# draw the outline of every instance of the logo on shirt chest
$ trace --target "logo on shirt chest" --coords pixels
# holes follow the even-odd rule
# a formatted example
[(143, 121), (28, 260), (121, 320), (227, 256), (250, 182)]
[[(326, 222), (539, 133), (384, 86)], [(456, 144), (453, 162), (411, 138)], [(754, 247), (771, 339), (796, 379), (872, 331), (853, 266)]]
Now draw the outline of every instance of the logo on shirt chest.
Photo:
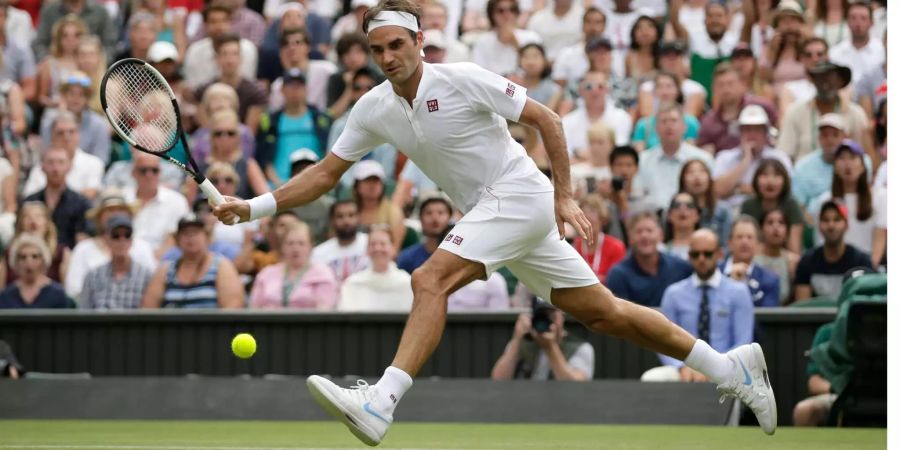
[(439, 110), (438, 100), (436, 99), (430, 99), (432, 100), (427, 100), (427, 107), (429, 112), (434, 112)]
[(508, 85), (505, 92), (507, 96), (512, 97), (514, 96), (516, 87), (513, 83), (508, 83)]

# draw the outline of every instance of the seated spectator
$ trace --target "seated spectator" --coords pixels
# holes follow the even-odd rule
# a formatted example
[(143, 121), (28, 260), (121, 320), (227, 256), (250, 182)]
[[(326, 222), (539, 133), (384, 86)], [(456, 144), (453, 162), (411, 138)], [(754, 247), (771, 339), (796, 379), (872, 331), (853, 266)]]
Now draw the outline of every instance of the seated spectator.
[(870, 129), (870, 125), (864, 110), (857, 104), (840, 99), (839, 91), (849, 85), (852, 77), (850, 68), (825, 61), (806, 70), (812, 78), (816, 91), (815, 97), (805, 102), (796, 102), (788, 109), (779, 129), (777, 148), (791, 158), (798, 159), (816, 150), (818, 144), (816, 139), (817, 125), (821, 117), (828, 113), (837, 113), (843, 116), (847, 137), (863, 144), (871, 158), (875, 150), (870, 150), (871, 140), (866, 136)]
[(173, 262), (161, 264), (154, 274), (146, 290), (142, 300), (142, 308), (223, 309), (244, 308), (244, 293), (236, 270), (228, 259), (209, 250), (209, 235), (202, 220), (191, 214), (179, 220), (175, 238), (176, 243), (182, 252), (182, 257)]
[(510, 301), (506, 279), (499, 272), (494, 272), (485, 280), (475, 280), (457, 290), (448, 296), (448, 311), (496, 310), (504, 310), (510, 308)]
[[(68, 247), (59, 244), (56, 227), (52, 219), (50, 211), (43, 202), (25, 201), (19, 211), (19, 216), (15, 224), (15, 234), (12, 240), (24, 234), (34, 235), (43, 240), (51, 254), (51, 260), (46, 273), (49, 278), (58, 283), (63, 283), (70, 261), (71, 251)], [(12, 255), (7, 248), (0, 269), (0, 283), (4, 286), (8, 286), (17, 279), (17, 274), (12, 263)]]
[[(835, 113), (828, 113), (819, 118), (818, 131), (819, 148), (799, 159), (796, 164), (793, 175), (792, 184), (792, 193), (795, 198), (804, 208), (808, 209), (812, 206), (812, 202), (821, 196), (831, 191), (836, 150), (846, 138), (845, 121), (842, 115)], [(867, 173), (871, 174), (871, 161), (867, 154), (863, 156)]]
[(688, 161), (695, 159), (701, 160), (709, 166), (713, 167), (713, 159), (710, 153), (684, 141), (685, 126), (681, 107), (675, 104), (670, 104), (662, 107), (657, 115), (656, 127), (660, 140), (660, 145), (641, 154), (639, 177), (643, 187), (647, 189), (656, 208), (663, 209), (667, 207), (673, 196), (677, 193), (678, 183), (678, 177), (684, 164)]
[(134, 218), (135, 240), (141, 240), (149, 244), (157, 255), (161, 255), (172, 245), (171, 234), (176, 230), (178, 221), (190, 211), (187, 201), (183, 195), (176, 191), (160, 185), (161, 161), (159, 157), (142, 152), (133, 152), (133, 163), (132, 174), (136, 181), (136, 188), (123, 191), (124, 198), (130, 203), (139, 205), (139, 209)]
[(402, 211), (385, 196), (385, 175), (382, 166), (377, 162), (370, 160), (361, 160), (354, 165), (353, 172), (355, 182), (353, 188), (353, 199), (357, 204), (359, 211), (361, 224), (364, 228), (377, 224), (388, 224), (391, 230), (393, 243), (399, 249), (406, 232)]
[(728, 5), (722, 2), (706, 2), (704, 9), (703, 27), (693, 27), (689, 30), (681, 20), (680, 10), (683, 2), (676, 2), (671, 5), (669, 15), (672, 19), (670, 23), (677, 38), (688, 42), (690, 50), (689, 58), (691, 78), (698, 82), (708, 90), (713, 90), (718, 96), (718, 87), (714, 87), (714, 78), (713, 71), (717, 65), (726, 60), (740, 39), (739, 30), (735, 27), (731, 27), (732, 15)]
[(551, 64), (542, 45), (537, 43), (529, 43), (519, 48), (519, 67), (522, 75), (513, 80), (528, 89), (527, 93), (528, 97), (546, 106), (552, 110), (557, 111), (563, 94), (562, 88), (550, 79)]
[[(79, 130), (79, 136), (78, 147), (88, 153), (97, 157), (103, 162), (104, 166), (110, 162), (110, 146), (111, 142), (108, 122), (103, 116), (88, 107), (88, 102), (93, 94), (92, 81), (85, 73), (78, 71), (69, 74), (62, 82), (60, 86), (60, 93), (64, 106), (64, 110), (72, 114)], [(59, 109), (47, 111), (43, 114), (41, 125), (41, 135), (44, 143), (48, 145), (54, 142), (53, 129)]]
[(728, 234), (731, 228), (732, 214), (731, 209), (726, 202), (718, 200), (715, 194), (711, 170), (702, 160), (689, 160), (682, 168), (679, 178), (678, 192), (685, 192), (691, 195), (700, 210), (700, 227), (711, 229), (719, 235), (720, 245), (728, 241)]
[(832, 199), (823, 204), (818, 215), (818, 228), (824, 239), (824, 244), (805, 252), (797, 266), (795, 285), (795, 300), (801, 302), (814, 296), (819, 297), (837, 298), (841, 290), (844, 273), (858, 267), (871, 267), (871, 259), (870, 255), (845, 242), (845, 237), (848, 227), (849, 213), (845, 204), (839, 200)]
[(804, 39), (800, 45), (801, 51), (799, 59), (805, 69), (803, 78), (784, 83), (782, 91), (778, 93), (779, 117), (786, 117), (787, 112), (792, 105), (796, 103), (803, 103), (813, 99), (816, 95), (816, 89), (809, 71), (822, 62), (826, 62), (828, 58), (829, 44), (820, 37), (809, 37)]
[(10, 248), (11, 266), (16, 271), (17, 279), (0, 293), (0, 309), (15, 308), (69, 308), (70, 304), (61, 285), (47, 277), (47, 271), (51, 263), (51, 253), (47, 246), (40, 237), (29, 234), (23, 234), (15, 239)]
[(82, 37), (79, 42), (77, 52), (77, 69), (87, 74), (91, 80), (91, 88), (92, 94), (87, 105), (91, 110), (100, 114), (105, 114), (100, 101), (100, 86), (104, 75), (107, 69), (107, 54), (99, 38), (94, 35), (88, 35)]
[(108, 310), (136, 309), (140, 307), (145, 290), (153, 274), (153, 268), (131, 256), (133, 230), (130, 216), (123, 214), (115, 214), (107, 220), (103, 238), (110, 252), (110, 262), (88, 271), (81, 290), (78, 303), (82, 308)]
[[(90, 271), (108, 263), (111, 257), (111, 249), (106, 234), (108, 223), (113, 216), (124, 215), (131, 219), (134, 214), (135, 208), (117, 191), (108, 191), (103, 193), (98, 200), (97, 205), (86, 213), (86, 218), (94, 222), (97, 236), (80, 241), (72, 251), (69, 270), (67, 271), (64, 284), (67, 295), (74, 299), (79, 299), (82, 291), (85, 278)], [(150, 245), (143, 241), (136, 241), (129, 248), (130, 254), (133, 259), (140, 262), (152, 271), (156, 268), (157, 260)], [(133, 232), (135, 227), (130, 227)]]
[(779, 299), (782, 305), (788, 303), (793, 289), (795, 274), (800, 255), (787, 249), (788, 233), (789, 228), (787, 215), (779, 206), (765, 212), (762, 217), (762, 244), (758, 249), (757, 253), (753, 260), (754, 263), (778, 275), (780, 281), (779, 288)]
[(597, 236), (591, 245), (584, 241), (580, 236), (576, 236), (573, 242), (574, 247), (590, 266), (599, 279), (601, 283), (605, 282), (609, 270), (626, 256), (625, 244), (615, 237), (604, 233), (610, 219), (610, 215), (606, 200), (596, 194), (589, 194), (578, 203), (585, 216), (590, 223), (593, 230), (597, 230)]
[(767, 45), (761, 49), (759, 57), (760, 64), (764, 69), (765, 79), (771, 83), (775, 92), (781, 92), (783, 87), (786, 82), (798, 80), (805, 78), (805, 69), (800, 60), (802, 45), (807, 33), (806, 21), (801, 5), (795, 0), (786, 0), (779, 3), (772, 16), (772, 26), (774, 32)]
[[(667, 72), (658, 72), (654, 78), (654, 98), (660, 105), (675, 104), (683, 106), (683, 96), (679, 88), (677, 76)], [(639, 152), (659, 146), (659, 136), (657, 132), (656, 113), (642, 118), (636, 124), (631, 139), (632, 144)], [(693, 144), (698, 136), (700, 124), (695, 116), (685, 113), (683, 117), (685, 128), (684, 141)]]
[(611, 184), (613, 192), (611, 197), (617, 211), (618, 216), (611, 216), (611, 228), (613, 222), (618, 222), (618, 228), (624, 228), (623, 224), (627, 222), (632, 215), (646, 211), (656, 211), (656, 207), (645, 188), (641, 184), (637, 176), (639, 172), (639, 155), (632, 146), (622, 146), (614, 148), (610, 155), (610, 167), (613, 177)]
[[(336, 67), (329, 61), (323, 61), (324, 55), (329, 55), (331, 43), (331, 20), (320, 15), (320, 11), (310, 11), (301, 2), (277, 0), (268, 2), (264, 8), (264, 13), (270, 20), (265, 32), (262, 44), (259, 48), (258, 78), (269, 86), (283, 73), (284, 69), (296, 66), (284, 64), (285, 49), (290, 53), (302, 52), (305, 59), (326, 62), (333, 68)], [(296, 44), (288, 44), (285, 35), (301, 29), (304, 35), (303, 43), (290, 39)], [(337, 4), (323, 6), (333, 15), (332, 7), (337, 7)], [(324, 84), (321, 93), (324, 102)], [(305, 66), (300, 68), (306, 72)]]
[(728, 243), (729, 254), (719, 265), (719, 269), (725, 276), (746, 284), (749, 287), (753, 302), (755, 307), (775, 307), (780, 306), (780, 282), (779, 275), (754, 263), (755, 252), (760, 243), (760, 230), (756, 220), (748, 216), (740, 216), (732, 226)]
[[(192, 153), (196, 161), (204, 161), (209, 155), (212, 144), (211, 126), (210, 122), (214, 114), (224, 110), (230, 110), (237, 113), (239, 104), (237, 93), (234, 88), (224, 83), (214, 83), (204, 92), (195, 118), (200, 126), (190, 135), (190, 145)], [(256, 144), (253, 132), (241, 122), (238, 126), (240, 134), (240, 147), (245, 157), (252, 158), (256, 155)]]
[[(769, 121), (764, 109), (757, 105), (749, 105), (742, 111), (739, 119), (740, 137), (740, 144), (734, 148), (719, 152), (716, 156), (713, 173), (716, 193), (719, 198), (724, 200), (734, 207), (739, 206), (752, 191), (754, 175), (763, 160), (770, 159), (779, 161), (789, 175), (792, 167), (790, 157), (770, 146), (769, 141)], [(788, 186), (788, 196), (790, 191)]]
[[(223, 177), (222, 181), (230, 180), (237, 183), (230, 191), (235, 196), (242, 198), (251, 198), (269, 191), (265, 175), (256, 160), (245, 155), (240, 146), (239, 133), (240, 124), (236, 112), (226, 109), (214, 113), (209, 122), (210, 134), (212, 143), (209, 154), (198, 165), (201, 172), (206, 172), (213, 164), (220, 163), (232, 166), (236, 176), (231, 178)], [(198, 187), (196, 183), (186, 183), (185, 188), (188, 198), (195, 198)]]
[(442, 195), (433, 195), (422, 200), (419, 207), (419, 218), (421, 223), (422, 239), (419, 243), (403, 249), (397, 257), (397, 267), (411, 274), (425, 262), (437, 249), (449, 229), (453, 213), (452, 203)]
[(39, 64), (37, 68), (37, 99), (40, 105), (49, 108), (59, 107), (63, 104), (60, 92), (61, 84), (67, 76), (78, 69), (77, 52), (80, 38), (88, 33), (87, 26), (78, 16), (69, 15), (62, 18), (52, 26), (49, 53)]
[(803, 210), (790, 194), (790, 176), (780, 161), (773, 159), (763, 159), (759, 164), (752, 178), (753, 196), (747, 198), (741, 205), (740, 213), (748, 215), (761, 223), (765, 212), (776, 207), (781, 209), (787, 214), (788, 222), (788, 229), (787, 248), (796, 253), (801, 252), (803, 229), (805, 225)]
[(147, 11), (138, 10), (132, 13), (128, 18), (126, 25), (126, 45), (124, 49), (115, 55), (114, 61), (129, 58), (135, 58), (147, 61), (149, 49), (152, 44), (157, 41), (157, 36), (160, 31), (157, 19), (153, 14)]
[(562, 125), (566, 136), (570, 156), (576, 156), (587, 159), (583, 156), (588, 149), (587, 136), (587, 131), (594, 122), (603, 121), (615, 131), (617, 145), (624, 145), (628, 143), (632, 129), (632, 120), (627, 112), (615, 106), (607, 100), (608, 84), (608, 76), (601, 72), (591, 71), (586, 73), (579, 86), (579, 97), (584, 100), (583, 105), (562, 117)]
[(371, 70), (371, 74), (380, 74), (380, 70), (370, 59), (370, 50), (368, 46), (368, 39), (365, 34), (358, 32), (353, 32), (342, 35), (336, 40), (335, 47), (338, 65), (338, 70), (330, 75), (327, 83), (326, 94), (327, 113), (333, 117), (340, 117), (348, 105), (337, 104), (347, 92), (347, 80), (351, 78), (353, 74), (364, 68)]
[(289, 308), (324, 310), (333, 310), (337, 302), (339, 283), (328, 266), (310, 261), (310, 255), (312, 248), (312, 237), (310, 228), (304, 222), (298, 222), (286, 231), (280, 241), (279, 262), (262, 269), (256, 276), (249, 299), (249, 307), (266, 309)]
[(135, 10), (138, 11), (132, 15), (139, 13), (146, 13), (151, 15), (154, 19), (157, 25), (157, 38), (152, 41), (166, 42), (175, 46), (179, 55), (184, 55), (187, 47), (187, 41), (185, 21), (186, 12), (184, 8), (176, 6), (173, 2), (154, 0), (143, 0), (137, 3)]
[[(327, 87), (329, 77), (337, 71), (337, 67), (332, 62), (325, 60), (310, 60), (310, 40), (305, 28), (286, 28), (281, 31), (280, 44), (278, 51), (280, 66), (272, 69), (279, 69), (274, 75), (269, 91), (268, 110), (281, 110), (284, 105), (284, 99), (282, 94), (283, 74), (293, 69), (297, 69), (306, 77), (308, 90), (308, 102), (322, 112), (327, 109)], [(301, 5), (298, 3), (289, 3), (285, 5)]]
[[(50, 143), (52, 147), (62, 149), (66, 154), (70, 164), (65, 181), (69, 188), (90, 199), (95, 198), (102, 184), (105, 164), (102, 159), (83, 150), (80, 146), (80, 133), (77, 120), (74, 114), (67, 112), (59, 112), (50, 124), (50, 132), (52, 136)], [(24, 195), (31, 195), (44, 188), (47, 182), (46, 175), (39, 164), (31, 169), (22, 191)], [(103, 127), (108, 127), (104, 122)]]
[(35, 57), (42, 60), (48, 53), (48, 48), (51, 42), (51, 33), (53, 25), (62, 18), (70, 14), (75, 14), (86, 24), (89, 32), (101, 38), (107, 54), (111, 55), (115, 54), (115, 47), (118, 34), (116, 23), (108, 14), (104, 7), (100, 4), (85, 0), (71, 0), (73, 1), (45, 2), (40, 11), (37, 33), (33, 46)]
[[(450, 24), (450, 10), (446, 4), (438, 1), (430, 1), (422, 3), (421, 29), (426, 32), (432, 30), (440, 32), (443, 36), (446, 63), (465, 62), (471, 62), (469, 46), (458, 40), (458, 27), (454, 24)], [(453, 17), (458, 21), (458, 12), (455, 12)]]
[(259, 130), (257, 158), (271, 182), (277, 186), (286, 182), (290, 177), (290, 156), (295, 149), (306, 148), (313, 150), (321, 159), (324, 155), (331, 119), (307, 102), (307, 93), (306, 78), (299, 69), (291, 69), (283, 75), (282, 92), (284, 96), (284, 108), (269, 114), (265, 123)]
[[(232, 12), (224, 3), (215, 1), (207, 4), (203, 11), (203, 24), (207, 36), (194, 42), (188, 46), (183, 59), (184, 63), (183, 72), (185, 76), (185, 82), (188, 88), (195, 89), (213, 81), (221, 75), (216, 64), (211, 64), (215, 59), (214, 41), (231, 32), (232, 26)], [(242, 77), (249, 80), (255, 80), (256, 76), (258, 53), (257, 48), (250, 40), (243, 38), (239, 38), (240, 55), (239, 72)]]
[[(231, 12), (229, 28), (239, 35), (243, 39), (247, 39), (256, 47), (260, 46), (263, 40), (266, 29), (266, 22), (262, 15), (258, 12), (246, 6), (246, 0), (228, 0), (220, 2), (213, 0), (213, 4), (221, 4)], [(204, 22), (191, 39), (198, 39), (203, 37), (207, 32)]]
[(546, 50), (546, 54), (549, 60), (556, 60), (562, 49), (577, 42), (581, 36), (580, 28), (583, 10), (582, 5), (576, 1), (568, 0), (554, 0), (547, 8), (536, 8), (532, 11), (527, 11), (523, 19), (527, 19), (527, 28), (539, 34)]
[[(322, 195), (316, 199), (302, 206), (294, 208), (292, 211), (298, 216), (298, 218), (309, 225), (314, 235), (313, 242), (321, 242), (329, 238), (329, 212), (336, 199), (329, 195)], [(291, 153), (289, 160), (291, 165), (291, 178), (295, 177), (303, 171), (314, 166), (319, 160), (318, 155), (313, 151), (309, 149), (298, 149)]]
[[(872, 267), (880, 267), (882, 258), (886, 252), (887, 228), (887, 191), (882, 188), (874, 189), (870, 186), (864, 162), (865, 153), (859, 144), (850, 140), (845, 140), (837, 148), (835, 155), (834, 168), (830, 192), (823, 193), (810, 207), (810, 214), (815, 217), (820, 205), (830, 199), (840, 199), (847, 208), (848, 224), (845, 242), (872, 256)], [(815, 243), (820, 246), (823, 242), (822, 234), (816, 234)]]
[(853, 72), (852, 81), (855, 85), (864, 75), (880, 69), (885, 62), (887, 57), (885, 44), (880, 37), (874, 36), (870, 33), (874, 25), (872, 7), (869, 2), (851, 2), (845, 9), (846, 18), (850, 35), (840, 42), (834, 44), (829, 52), (829, 59), (837, 64), (844, 65), (851, 68)]
[[(810, 358), (806, 366), (807, 384), (807, 391), (810, 396), (799, 402), (793, 408), (793, 426), (798, 427), (822, 426), (826, 424), (833, 405), (839, 394), (832, 392), (832, 383), (825, 378), (821, 368), (815, 359)], [(834, 323), (827, 323), (820, 327), (815, 333), (810, 350), (824, 344), (828, 344), (831, 340), (834, 327)]]
[[(749, 88), (743, 80), (737, 69), (729, 63), (724, 63), (717, 66), (713, 75), (715, 97), (715, 106), (703, 115), (700, 125), (700, 133), (697, 140), (697, 145), (715, 154), (720, 151), (738, 147), (741, 141), (741, 135), (739, 131), (739, 117), (748, 105), (756, 105), (762, 108), (767, 118), (766, 124), (779, 124), (776, 110), (767, 100), (749, 95)], [(760, 122), (759, 117), (753, 116)]]
[(329, 220), (335, 236), (316, 246), (313, 250), (311, 258), (314, 262), (326, 265), (332, 269), (338, 281), (343, 282), (351, 275), (368, 267), (370, 263), (367, 254), (368, 235), (359, 231), (359, 215), (356, 203), (350, 200), (345, 200), (334, 203), (331, 207), (329, 213)]
[(554, 61), (552, 76), (553, 80), (563, 88), (576, 85), (587, 71), (589, 67), (586, 51), (586, 45), (595, 39), (603, 36), (606, 28), (606, 14), (600, 9), (595, 6), (586, 7), (582, 16), (581, 27), (582, 36), (579, 42), (561, 49), (558, 56)]
[(540, 35), (533, 31), (520, 28), (516, 25), (520, 14), (519, 4), (517, 0), (494, 0), (488, 2), (486, 7), (491, 29), (479, 35), (472, 47), (472, 61), (482, 67), (503, 76), (514, 73), (517, 67), (518, 49), (526, 44), (542, 42)]
[[(58, 244), (72, 249), (78, 241), (87, 237), (86, 230), (85, 213), (90, 207), (89, 200), (67, 187), (67, 175), (71, 172), (72, 164), (69, 153), (63, 148), (51, 147), (44, 151), (41, 160), (41, 170), (46, 181), (43, 189), (25, 197), (24, 202), (39, 202), (45, 204), (51, 213), (52, 219), (57, 231)], [(147, 156), (159, 160), (156, 156)], [(70, 123), (74, 130), (74, 124)]]
[(300, 221), (292, 211), (282, 211), (270, 218), (259, 222), (260, 231), (264, 239), (261, 243), (256, 241), (253, 233), (245, 233), (245, 238), (238, 256), (234, 260), (234, 264), (240, 274), (254, 275), (267, 266), (277, 263), (280, 259), (279, 252), (281, 239), (286, 231)]
[[(104, 176), (102, 185), (106, 189), (117, 189), (123, 192), (136, 190), (137, 186), (136, 178), (133, 176), (135, 162), (133, 157), (126, 160), (115, 161), (107, 170)], [(160, 168), (160, 185), (171, 190), (180, 190), (183, 186), (185, 181), (186, 175), (184, 171), (170, 162), (161, 159)]]
[[(499, 359), (495, 363), (490, 376), (494, 380), (524, 379), (543, 380), (589, 381), (593, 378), (595, 363), (595, 351), (591, 344), (573, 335), (566, 330), (563, 312), (549, 304), (541, 302), (534, 307), (531, 315), (523, 313), (518, 316), (512, 336)], [(539, 317), (546, 329), (535, 330), (533, 317)]]
[(771, 84), (765, 80), (760, 74), (766, 70), (761, 68), (753, 51), (750, 45), (743, 43), (739, 43), (732, 52), (730, 61), (733, 66), (741, 76), (742, 81), (749, 87), (749, 94), (766, 100), (775, 104), (776, 96), (776, 91), (773, 91)]
[(657, 68), (657, 53), (659, 44), (662, 38), (663, 32), (662, 28), (653, 17), (642, 13), (633, 23), (630, 34), (631, 40), (628, 51), (624, 58), (625, 76), (636, 79), (639, 84), (653, 77)]
[(576, 198), (580, 198), (587, 194), (596, 192), (608, 197), (612, 195), (611, 183), (612, 175), (609, 165), (610, 155), (615, 145), (615, 136), (613, 130), (607, 126), (604, 122), (600, 121), (591, 125), (588, 130), (588, 150), (585, 155), (586, 160), (579, 162), (573, 162), (570, 168), (570, 175), (572, 179), (574, 193)]
[(413, 294), (410, 275), (397, 267), (393, 260), (396, 254), (395, 245), (392, 241), (391, 231), (385, 227), (373, 227), (369, 233), (367, 248), (367, 253), (371, 263), (370, 267), (353, 274), (342, 283), (340, 300), (337, 309), (341, 311), (398, 311), (407, 312), (411, 309), (413, 302)]
[(701, 212), (699, 207), (691, 194), (682, 192), (675, 195), (667, 208), (664, 235), (665, 248), (667, 253), (687, 261), (690, 242), (694, 232), (699, 228)]
[(349, 12), (335, 20), (334, 24), (331, 30), (331, 41), (336, 41), (341, 37), (347, 34), (361, 32), (364, 21), (364, 15), (369, 9), (377, 4), (374, 0), (351, 0), (350, 5)]
[[(198, 197), (193, 204), (192, 211), (204, 224), (204, 228), (211, 239), (209, 250), (213, 253), (223, 256), (232, 262), (236, 259), (247, 236), (251, 236), (256, 232), (258, 225), (257, 221), (240, 223), (235, 225), (226, 225), (220, 222), (212, 213), (212, 208), (208, 201), (205, 197)], [(177, 246), (173, 246), (161, 256), (160, 261), (167, 262), (177, 261), (182, 255), (181, 249)], [(220, 186), (220, 194), (229, 195), (224, 192)]]
[[(709, 229), (696, 230), (690, 240), (690, 258), (693, 269), (693, 275), (666, 287), (659, 310), (670, 320), (692, 335), (707, 343), (716, 351), (725, 353), (742, 345), (750, 344), (753, 340), (754, 318), (753, 303), (749, 289), (745, 284), (724, 276), (716, 265), (722, 254), (717, 235)], [(706, 376), (684, 365), (682, 361), (660, 354), (660, 359), (664, 366), (648, 370), (641, 377), (642, 381), (660, 382), (664, 381), (705, 382), (709, 381)]]
[[(686, 116), (699, 117), (706, 108), (707, 98), (707, 89), (699, 83), (689, 78), (690, 70), (686, 62), (685, 54), (687, 50), (684, 44), (678, 41), (664, 41), (659, 44), (657, 60), (660, 72), (672, 74), (677, 78), (676, 86), (680, 95)], [(654, 79), (642, 83), (640, 87), (638, 112), (640, 117), (649, 117), (657, 113), (660, 106), (664, 101), (658, 96), (664, 91), (657, 91)]]
[(241, 65), (243, 57), (241, 39), (235, 34), (227, 33), (214, 40), (213, 45), (215, 52), (215, 64), (218, 68), (220, 74), (209, 82), (198, 87), (193, 93), (193, 99), (201, 99), (206, 90), (213, 84), (219, 82), (229, 85), (236, 91), (238, 98), (238, 115), (241, 122), (249, 128), (251, 132), (256, 133), (263, 113), (267, 103), (267, 97), (264, 91), (250, 78), (245, 77), (241, 71)]
[(679, 258), (660, 251), (659, 247), (662, 239), (662, 233), (658, 217), (653, 212), (642, 212), (636, 214), (629, 219), (627, 231), (631, 251), (629, 255), (611, 269), (607, 277), (606, 285), (616, 297), (623, 298), (648, 307), (659, 306), (665, 288), (671, 284), (689, 276), (691, 272), (691, 265)]

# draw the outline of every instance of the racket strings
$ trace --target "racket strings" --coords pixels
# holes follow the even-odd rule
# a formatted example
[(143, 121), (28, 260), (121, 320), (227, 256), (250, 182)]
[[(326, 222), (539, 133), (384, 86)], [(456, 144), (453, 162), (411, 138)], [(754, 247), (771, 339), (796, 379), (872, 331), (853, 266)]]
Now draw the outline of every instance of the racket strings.
[(161, 153), (168, 151), (175, 144), (178, 129), (177, 118), (165, 81), (160, 79), (142, 66), (134, 64), (124, 64), (117, 67), (109, 76), (106, 88), (106, 96), (109, 115), (120, 130), (138, 145), (149, 151)]

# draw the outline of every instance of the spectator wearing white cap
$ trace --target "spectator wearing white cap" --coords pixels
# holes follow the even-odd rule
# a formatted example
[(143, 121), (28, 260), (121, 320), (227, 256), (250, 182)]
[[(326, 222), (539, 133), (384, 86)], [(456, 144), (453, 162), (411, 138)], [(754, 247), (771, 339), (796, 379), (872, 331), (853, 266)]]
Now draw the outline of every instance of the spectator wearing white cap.
[[(808, 209), (814, 199), (831, 190), (834, 159), (837, 148), (846, 137), (846, 122), (841, 114), (834, 113), (827, 113), (821, 117), (818, 123), (818, 138), (819, 148), (799, 159), (796, 163), (792, 179), (792, 193), (795, 198), (803, 207)], [(867, 154), (863, 159), (867, 170), (871, 175), (871, 161)]]
[[(230, 9), (217, 2), (213, 2), (205, 7), (203, 11), (204, 24), (207, 36), (189, 45), (183, 58), (185, 81), (188, 88), (196, 88), (210, 82), (219, 76), (219, 70), (217, 65), (213, 63), (215, 59), (213, 40), (222, 36), (231, 31), (231, 22), (232, 14)], [(241, 76), (251, 81), (256, 79), (258, 51), (254, 43), (247, 39), (241, 38), (239, 42), (240, 48), (240, 72)]]
[(551, 5), (536, 12), (529, 19), (527, 28), (538, 33), (541, 37), (547, 52), (547, 58), (554, 62), (563, 48), (578, 42), (581, 36), (581, 22), (584, 10), (580, 2), (572, 0), (553, 0)]
[(515, 72), (518, 66), (518, 49), (526, 44), (534, 42), (541, 43), (541, 36), (534, 31), (518, 28), (517, 23), (520, 13), (518, 0), (488, 0), (486, 8), (488, 17), (491, 25), (491, 29), (481, 34), (473, 46), (472, 54), (473, 62), (493, 72), (504, 76)]
[(790, 174), (792, 167), (791, 160), (787, 155), (771, 146), (769, 138), (770, 126), (768, 114), (762, 106), (750, 104), (744, 107), (738, 118), (740, 138), (740, 143), (738, 147), (728, 150), (723, 150), (717, 154), (713, 174), (715, 185), (715, 192), (718, 197), (727, 201), (733, 206), (739, 206), (746, 196), (753, 193), (752, 183), (754, 175), (761, 159), (778, 159)]
[[(331, 196), (324, 195), (311, 202), (291, 210), (299, 218), (309, 226), (313, 235), (314, 242), (321, 242), (328, 238), (329, 212), (331, 207), (335, 201)], [(301, 148), (292, 152), (289, 159), (291, 166), (291, 177), (293, 178), (303, 171), (315, 165), (320, 159), (317, 153), (310, 149), (306, 148)]]
[[(458, 40), (456, 31), (457, 27), (450, 22), (448, 6), (444, 2), (433, 0), (425, 2), (422, 6), (421, 28), (425, 33), (426, 41), (428, 38), (428, 32), (432, 30), (439, 31), (444, 40), (444, 48), (446, 51), (444, 62), (448, 63), (459, 62), (471, 62), (470, 50), (468, 46)], [(456, 21), (458, 26), (459, 13), (457, 13)]]
[(358, 207), (362, 227), (367, 229), (375, 224), (386, 224), (390, 228), (393, 243), (397, 250), (400, 250), (406, 231), (401, 209), (390, 201), (386, 194), (386, 179), (384, 169), (376, 160), (363, 160), (356, 163), (353, 172), (354, 181), (352, 196)]

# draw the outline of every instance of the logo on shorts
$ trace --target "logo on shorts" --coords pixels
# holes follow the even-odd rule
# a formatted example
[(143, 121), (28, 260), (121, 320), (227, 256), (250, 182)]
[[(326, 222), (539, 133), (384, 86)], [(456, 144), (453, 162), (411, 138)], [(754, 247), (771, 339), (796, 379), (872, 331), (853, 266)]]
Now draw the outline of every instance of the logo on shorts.
[(434, 112), (439, 110), (438, 100), (436, 99), (430, 99), (432, 100), (427, 100), (427, 105), (429, 113), (430, 112)]
[(460, 245), (463, 241), (463, 237), (458, 235), (454, 237), (453, 238), (453, 244), (458, 245)]
[(516, 87), (513, 83), (508, 83), (508, 85), (505, 92), (507, 96), (512, 97), (514, 96)]

